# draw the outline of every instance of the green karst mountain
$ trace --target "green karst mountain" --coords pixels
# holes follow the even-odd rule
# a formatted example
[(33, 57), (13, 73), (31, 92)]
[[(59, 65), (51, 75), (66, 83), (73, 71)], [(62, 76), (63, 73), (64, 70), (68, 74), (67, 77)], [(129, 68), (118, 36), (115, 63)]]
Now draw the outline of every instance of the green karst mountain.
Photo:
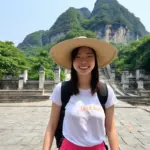
[(54, 43), (60, 41), (64, 39), (72, 38), (73, 36), (84, 35), (91, 37), (96, 36), (97, 38), (116, 43), (129, 43), (132, 41), (142, 37), (148, 33), (139, 18), (135, 17), (133, 13), (129, 12), (128, 9), (127, 9), (118, 3), (117, 0), (97, 0), (95, 4), (94, 8), (91, 13), (87, 8), (76, 9), (72, 7), (67, 10), (58, 17), (56, 21), (50, 29), (46, 31), (41, 30), (30, 34), (26, 36), (22, 43), (19, 44), (18, 47), (26, 52), (32, 51), (43, 48), (48, 49)]
[(81, 14), (82, 14), (84, 18), (89, 18), (91, 13), (88, 9), (84, 7), (85, 8), (77, 9)]
[(145, 29), (144, 25), (139, 21), (141, 20), (133, 15), (135, 14), (130, 13), (126, 8), (121, 5), (115, 0), (97, 0), (97, 1), (93, 10), (90, 17), (93, 18), (95, 18), (95, 22), (97, 29), (101, 21), (102, 22), (105, 24), (118, 25), (120, 25), (125, 26), (136, 35), (136, 34), (141, 37), (142, 36), (143, 36), (148, 33), (147, 32)]

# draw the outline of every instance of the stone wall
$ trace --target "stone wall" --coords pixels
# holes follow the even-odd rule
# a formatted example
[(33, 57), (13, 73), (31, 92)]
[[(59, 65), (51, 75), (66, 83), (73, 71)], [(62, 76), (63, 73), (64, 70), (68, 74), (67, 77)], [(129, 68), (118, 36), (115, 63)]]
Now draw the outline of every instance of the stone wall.
[(149, 97), (150, 95), (150, 72), (149, 74), (145, 72), (142, 68), (138, 68), (135, 70), (130, 70), (126, 69), (123, 71), (122, 72), (122, 76), (121, 81), (122, 89), (127, 93), (131, 93), (141, 96)]
[(37, 90), (39, 87), (39, 81), (37, 80), (29, 80), (25, 83), (24, 84), (23, 89), (32, 89)]
[(14, 90), (18, 89), (18, 80), (0, 80), (0, 89), (4, 89), (8, 90), (11, 89), (9, 90)]
[(56, 84), (60, 82), (60, 69), (58, 65), (55, 70), (55, 80), (53, 81), (49, 80), (45, 80), (45, 73), (42, 69), (41, 67), (41, 70), (39, 72), (39, 80), (28, 80), (28, 72), (25, 70), (23, 74), (20, 74), (17, 80), (8, 79), (8, 78), (7, 76), (5, 80), (0, 80), (0, 89), (3, 90), (30, 90), (28, 89), (35, 90), (52, 90)]

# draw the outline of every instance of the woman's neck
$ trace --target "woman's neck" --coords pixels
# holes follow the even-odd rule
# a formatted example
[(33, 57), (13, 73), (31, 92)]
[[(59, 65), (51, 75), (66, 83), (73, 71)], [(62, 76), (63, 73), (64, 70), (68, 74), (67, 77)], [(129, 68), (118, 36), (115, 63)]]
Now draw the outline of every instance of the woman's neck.
[(89, 89), (90, 88), (91, 80), (91, 75), (87, 76), (78, 76), (78, 87), (82, 89)]

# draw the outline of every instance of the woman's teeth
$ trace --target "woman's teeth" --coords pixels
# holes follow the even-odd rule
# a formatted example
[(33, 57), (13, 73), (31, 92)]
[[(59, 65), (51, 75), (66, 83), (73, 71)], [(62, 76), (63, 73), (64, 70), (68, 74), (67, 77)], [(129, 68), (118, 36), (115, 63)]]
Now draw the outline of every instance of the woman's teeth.
[(90, 67), (78, 67), (81, 69), (88, 69)]

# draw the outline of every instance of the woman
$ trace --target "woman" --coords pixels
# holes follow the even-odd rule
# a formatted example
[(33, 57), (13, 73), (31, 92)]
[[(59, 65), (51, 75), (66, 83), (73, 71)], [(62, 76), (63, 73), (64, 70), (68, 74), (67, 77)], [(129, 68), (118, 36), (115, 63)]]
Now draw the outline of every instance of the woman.
[[(71, 69), (71, 76), (72, 92), (73, 93), (68, 102), (65, 108), (65, 115), (63, 123), (63, 134), (64, 138), (61, 144), (60, 150), (104, 150), (105, 148), (104, 144), (105, 138), (105, 134), (107, 134), (110, 147), (111, 150), (118, 150), (118, 140), (114, 120), (114, 105), (116, 101), (116, 97), (111, 87), (107, 84), (108, 93), (108, 97), (107, 101), (105, 105), (105, 112), (104, 112), (100, 103), (97, 96), (97, 91), (101, 86), (99, 83), (98, 67), (103, 67), (110, 63), (115, 57), (118, 51), (112, 46), (105, 42), (100, 40), (83, 37), (73, 39), (64, 41), (57, 44), (51, 49), (50, 53), (54, 61), (59, 65), (67, 69)], [(47, 128), (44, 140), (43, 150), (47, 150), (51, 149), (52, 144), (54, 136), (59, 120), (60, 112), (62, 104), (61, 97), (61, 82), (55, 88), (50, 98), (52, 101), (52, 108), (49, 122)]]

